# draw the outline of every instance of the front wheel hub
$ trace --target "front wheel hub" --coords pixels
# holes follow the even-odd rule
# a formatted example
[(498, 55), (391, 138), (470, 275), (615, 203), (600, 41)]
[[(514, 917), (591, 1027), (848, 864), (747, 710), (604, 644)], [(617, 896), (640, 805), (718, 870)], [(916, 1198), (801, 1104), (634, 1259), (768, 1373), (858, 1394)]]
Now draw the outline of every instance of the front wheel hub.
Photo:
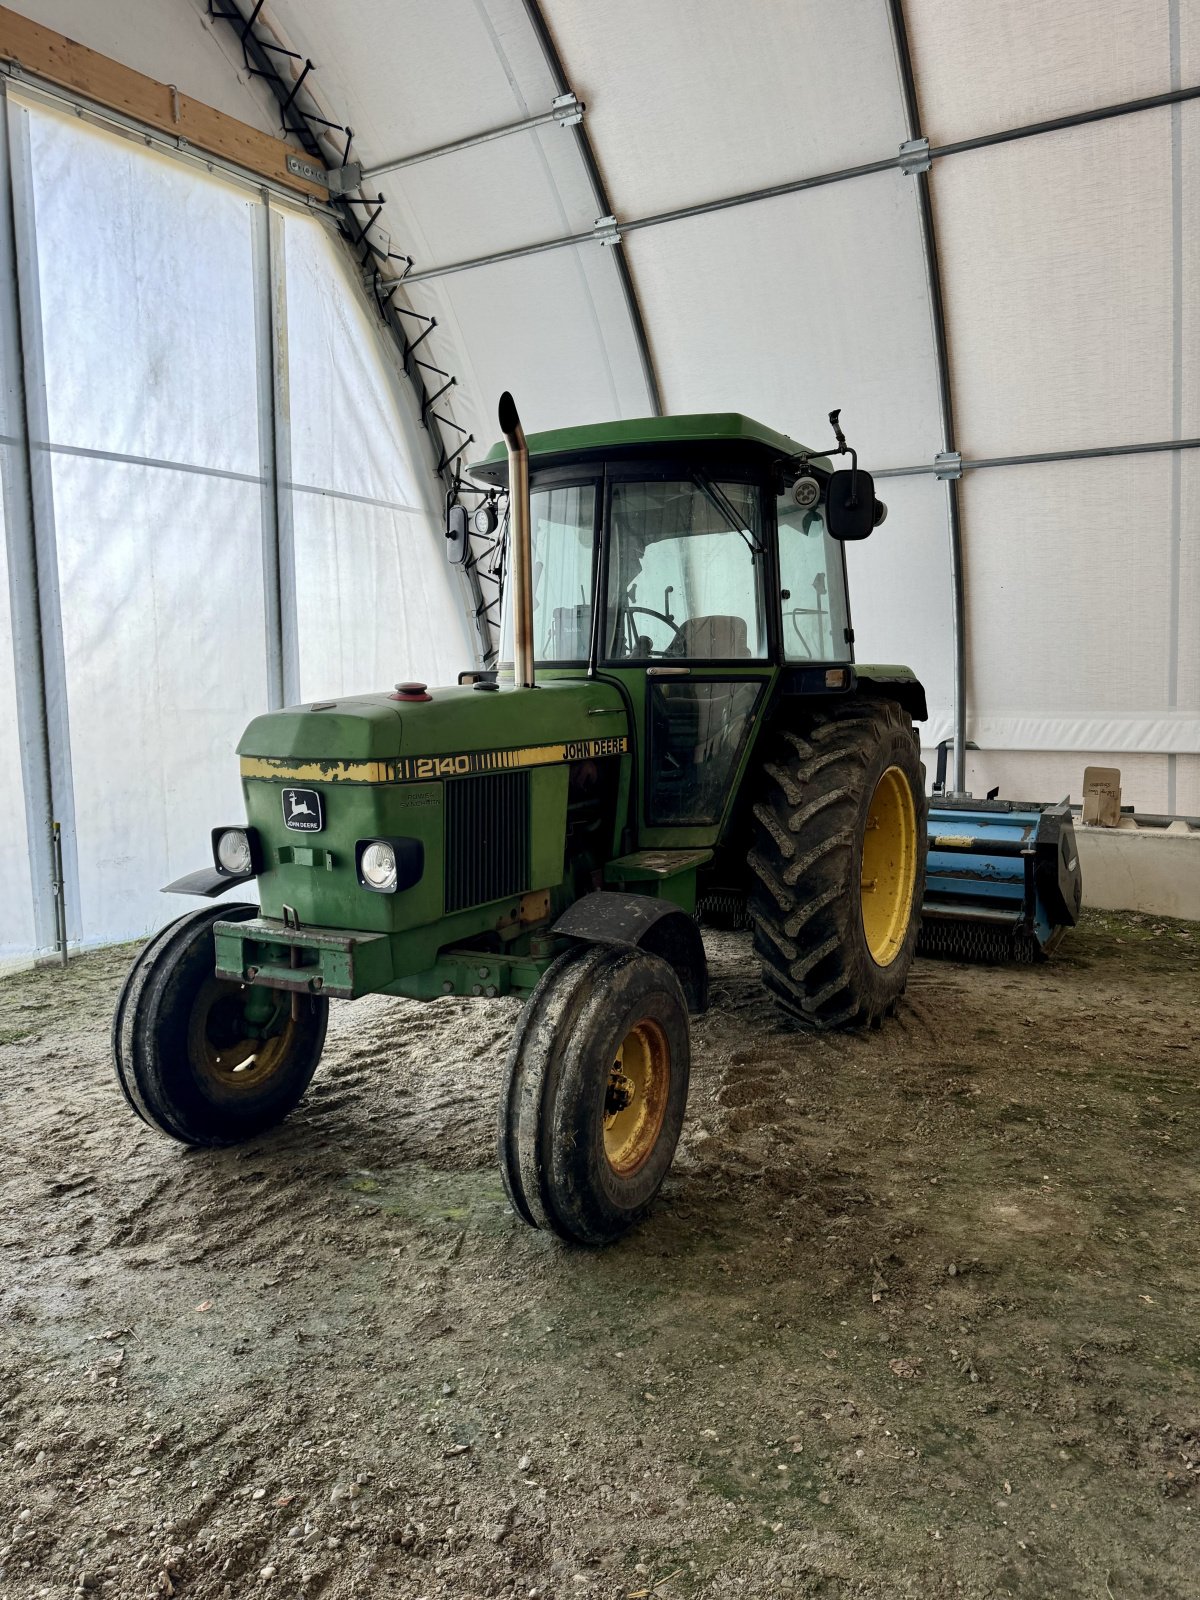
[(605, 1100), (604, 1143), (605, 1157), (614, 1172), (623, 1177), (630, 1177), (644, 1165), (654, 1148), (662, 1128), (669, 1094), (671, 1070), (669, 1041), (659, 1023), (647, 1017), (633, 1027), (622, 1042), (609, 1077)]

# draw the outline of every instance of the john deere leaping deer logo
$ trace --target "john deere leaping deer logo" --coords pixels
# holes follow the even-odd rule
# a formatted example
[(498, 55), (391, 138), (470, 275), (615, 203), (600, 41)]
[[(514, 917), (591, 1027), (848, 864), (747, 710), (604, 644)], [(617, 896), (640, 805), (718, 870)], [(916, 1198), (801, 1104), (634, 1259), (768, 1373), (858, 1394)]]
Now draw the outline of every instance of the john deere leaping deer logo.
[(299, 831), (320, 831), (323, 826), (323, 813), (321, 797), (316, 790), (304, 788), (285, 788), (282, 792), (283, 818), (287, 828)]

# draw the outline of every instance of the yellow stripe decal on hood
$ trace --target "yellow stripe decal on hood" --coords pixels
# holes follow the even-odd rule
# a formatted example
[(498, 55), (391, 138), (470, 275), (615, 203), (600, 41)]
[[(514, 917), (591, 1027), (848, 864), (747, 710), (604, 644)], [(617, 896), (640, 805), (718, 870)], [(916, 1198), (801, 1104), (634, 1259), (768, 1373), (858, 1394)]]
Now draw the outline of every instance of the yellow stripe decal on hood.
[(340, 761), (242, 756), (239, 769), (243, 778), (291, 782), (387, 784), (417, 782), (549, 765), (620, 755), (629, 751), (627, 736), (594, 738), (526, 748), (400, 758), (389, 760)]

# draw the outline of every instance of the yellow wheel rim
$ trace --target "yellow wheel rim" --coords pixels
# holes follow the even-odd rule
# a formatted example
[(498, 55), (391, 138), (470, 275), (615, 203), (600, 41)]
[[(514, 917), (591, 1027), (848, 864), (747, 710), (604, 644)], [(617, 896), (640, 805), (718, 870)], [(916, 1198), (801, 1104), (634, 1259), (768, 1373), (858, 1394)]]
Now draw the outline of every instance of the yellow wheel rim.
[(909, 783), (901, 768), (892, 765), (881, 776), (870, 801), (861, 859), (861, 897), (862, 921), (868, 950), (875, 964), (884, 968), (893, 962), (902, 949), (911, 922), (917, 858), (916, 811)]
[(658, 1023), (648, 1018), (636, 1023), (622, 1042), (610, 1072), (605, 1101), (604, 1134), (605, 1155), (613, 1171), (621, 1177), (631, 1177), (645, 1164), (656, 1144), (664, 1122), (671, 1077), (670, 1049), (665, 1033)]
[(296, 1027), (289, 1014), (281, 1030), (266, 1039), (248, 1035), (243, 1007), (245, 992), (242, 986), (210, 977), (199, 991), (189, 1024), (188, 1037), (191, 1060), (200, 1075), (225, 1094), (255, 1091), (286, 1065), (292, 1049)]

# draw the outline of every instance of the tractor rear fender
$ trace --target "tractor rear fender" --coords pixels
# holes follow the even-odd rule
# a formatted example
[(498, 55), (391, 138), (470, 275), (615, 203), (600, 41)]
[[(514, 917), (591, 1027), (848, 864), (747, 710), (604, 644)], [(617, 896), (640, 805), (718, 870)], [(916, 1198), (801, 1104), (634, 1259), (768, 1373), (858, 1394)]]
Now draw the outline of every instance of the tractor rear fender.
[(929, 719), (925, 687), (907, 667), (861, 665), (854, 668), (855, 686), (859, 696), (894, 701), (904, 709), (915, 722)]
[(574, 903), (554, 924), (554, 933), (592, 944), (633, 947), (662, 958), (675, 970), (691, 1013), (699, 1014), (708, 1008), (708, 977), (706, 956), (695, 920), (674, 904), (650, 896), (603, 890), (588, 894)]

